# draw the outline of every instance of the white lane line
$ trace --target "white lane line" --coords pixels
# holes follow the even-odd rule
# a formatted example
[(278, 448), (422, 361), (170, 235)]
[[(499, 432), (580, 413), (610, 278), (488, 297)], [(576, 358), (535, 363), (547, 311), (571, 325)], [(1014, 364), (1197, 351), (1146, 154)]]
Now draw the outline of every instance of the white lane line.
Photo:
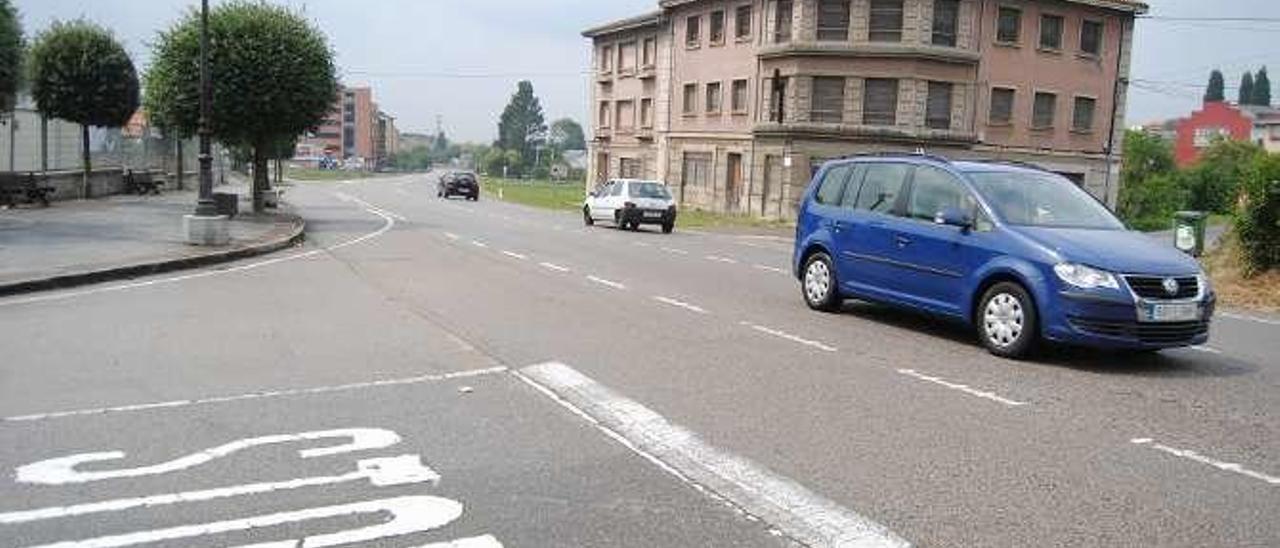
[(823, 343), (803, 338), (789, 333), (748, 322), (740, 322), (742, 325), (751, 327), (753, 330), (797, 343), (803, 345), (811, 347), (827, 352), (838, 352), (837, 348)]
[(368, 209), (395, 219), (402, 222), (407, 222), (407, 219), (401, 215), (372, 204), (355, 196), (346, 195), (346, 200), (356, 203)]
[(752, 267), (759, 270), (781, 274), (790, 276), (790, 272), (785, 269), (766, 265), (756, 264)]
[(1241, 314), (1228, 312), (1219, 312), (1218, 315), (1224, 317), (1243, 321), (1247, 321), (1269, 325), (1280, 326), (1280, 320), (1276, 320)]
[(437, 472), (422, 463), (419, 455), (404, 455), (398, 457), (365, 459), (357, 461), (355, 471), (335, 476), (321, 476), (273, 482), (264, 482), (203, 490), (110, 500), (59, 507), (50, 507), (28, 510), (0, 513), (0, 524), (14, 524), (108, 512), (116, 512), (145, 507), (153, 507), (180, 503), (197, 502), (321, 486), (333, 485), (366, 480), (375, 486), (381, 487), (422, 483), (438, 483), (441, 478)]
[(619, 290), (626, 290), (626, 286), (624, 284), (594, 276), (587, 276), (587, 279), (595, 283)]
[(713, 262), (719, 262), (729, 264), (738, 264), (737, 260), (730, 258), (712, 255), (709, 255), (704, 258)]
[(489, 368), (440, 374), (432, 374), (406, 378), (372, 381), (320, 387), (267, 391), (225, 396), (144, 404), (127, 405), (54, 412), (6, 417), (0, 420), (5, 423), (31, 422), (72, 417), (134, 412), (146, 410), (195, 406), (251, 400), (350, 391), (372, 388), (420, 384), (491, 375), (507, 371), (506, 367)]
[(1028, 403), (1008, 399), (991, 392), (975, 389), (966, 385), (947, 381), (938, 377), (926, 375), (910, 369), (897, 369), (898, 373), (942, 386), (974, 396), (982, 398), (1002, 404), (1011, 407), (1018, 407), (1028, 405)]
[(488, 244), (482, 241), (476, 240), (472, 240), (471, 243), (474, 246), (480, 248), (487, 248)]
[(667, 247), (662, 247), (661, 250), (669, 253), (681, 255), (688, 255), (689, 253), (688, 251), (680, 249)]
[(1201, 345), (1188, 347), (1189, 349), (1194, 351), (1218, 355), (1222, 354), (1222, 351), (1212, 347)]
[(626, 398), (563, 364), (550, 363), (512, 371), (517, 377), (564, 408), (587, 421), (607, 436), (664, 471), (709, 497), (745, 514), (751, 520), (763, 520), (778, 532), (806, 546), (907, 547), (909, 543), (885, 527), (745, 458), (707, 444), (691, 431), (672, 423), (640, 403)]
[(444, 234), (448, 239), (456, 241), (460, 239), (460, 236), (456, 234), (449, 232), (445, 232)]
[(563, 266), (548, 262), (543, 262), (539, 265), (550, 270), (563, 273), (569, 272), (572, 270)]
[(1174, 456), (1187, 459), (1217, 468), (1221, 470), (1238, 474), (1273, 485), (1280, 485), (1280, 477), (1272, 476), (1262, 473), (1246, 469), (1242, 465), (1218, 460), (1198, 453), (1192, 450), (1179, 449), (1157, 443), (1152, 438), (1135, 438), (1130, 441), (1136, 445), (1150, 446), (1155, 449)]
[(695, 305), (675, 299), (659, 296), (652, 297), (655, 301), (694, 312), (700, 314), (710, 314), (707, 310)]
[(527, 256), (522, 254), (510, 251), (505, 250), (501, 252), (503, 255), (519, 260), (527, 260), (528, 258)]
[(641, 242), (637, 241), (632, 244), (638, 247), (652, 247), (652, 244), (651, 244), (647, 242)]
[(102, 293), (115, 292), (176, 283), (248, 271), (277, 264), (313, 257), (363, 243), (384, 235), (395, 227), (396, 219), (387, 213), (373, 209), (365, 209), (366, 212), (384, 219), (384, 225), (375, 231), (328, 247), (231, 267), (202, 271), (171, 277), (99, 287), (88, 289), (9, 300), (0, 300), (0, 307), (12, 306), (65, 300)]

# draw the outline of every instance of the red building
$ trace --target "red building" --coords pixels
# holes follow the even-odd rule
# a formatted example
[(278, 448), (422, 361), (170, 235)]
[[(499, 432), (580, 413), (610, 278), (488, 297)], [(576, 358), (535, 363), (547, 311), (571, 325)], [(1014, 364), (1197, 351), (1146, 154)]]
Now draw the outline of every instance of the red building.
[(1203, 104), (1202, 109), (1194, 112), (1180, 122), (1174, 147), (1175, 161), (1179, 167), (1187, 167), (1196, 163), (1202, 151), (1210, 145), (1216, 137), (1221, 136), (1232, 140), (1247, 141), (1252, 139), (1254, 124), (1253, 117), (1236, 106), (1225, 102), (1211, 102)]

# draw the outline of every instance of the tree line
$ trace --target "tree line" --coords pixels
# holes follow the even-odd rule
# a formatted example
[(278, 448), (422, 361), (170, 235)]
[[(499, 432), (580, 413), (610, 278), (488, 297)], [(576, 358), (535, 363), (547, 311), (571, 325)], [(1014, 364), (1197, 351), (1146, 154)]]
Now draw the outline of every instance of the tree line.
[[(1266, 66), (1263, 66), (1255, 73), (1247, 71), (1242, 75), (1240, 84), (1237, 91), (1237, 104), (1244, 106), (1255, 106), (1270, 107), (1272, 103), (1272, 88)], [(1225, 78), (1222, 72), (1214, 69), (1211, 73), (1204, 97), (1204, 102), (1221, 102), (1226, 101)]]

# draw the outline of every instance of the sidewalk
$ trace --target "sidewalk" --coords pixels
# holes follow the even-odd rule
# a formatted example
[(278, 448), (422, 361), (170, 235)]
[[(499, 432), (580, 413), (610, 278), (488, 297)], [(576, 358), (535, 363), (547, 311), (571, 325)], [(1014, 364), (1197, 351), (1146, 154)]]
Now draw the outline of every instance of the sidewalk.
[[(0, 295), (30, 292), (139, 276), (218, 263), (271, 252), (291, 246), (301, 240), (304, 226), (301, 218), (285, 209), (260, 215), (244, 212), (230, 223), (232, 243), (227, 247), (205, 248), (185, 244), (182, 219), (194, 209), (197, 194), (193, 191), (171, 191), (159, 196), (118, 196), (94, 200), (59, 202), (45, 209), (22, 207), (0, 211)], [(225, 185), (215, 190), (242, 194), (241, 211), (252, 209), (247, 199), (248, 187), (241, 185)]]

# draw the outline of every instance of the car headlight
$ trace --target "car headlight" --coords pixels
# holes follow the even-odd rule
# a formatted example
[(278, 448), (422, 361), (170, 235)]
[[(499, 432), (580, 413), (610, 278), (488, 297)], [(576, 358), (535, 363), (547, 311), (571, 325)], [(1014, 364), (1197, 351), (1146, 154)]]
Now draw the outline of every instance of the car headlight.
[(1107, 288), (1114, 289), (1119, 289), (1119, 285), (1115, 276), (1111, 273), (1083, 265), (1068, 263), (1055, 265), (1054, 270), (1060, 280), (1072, 286), (1083, 289)]

